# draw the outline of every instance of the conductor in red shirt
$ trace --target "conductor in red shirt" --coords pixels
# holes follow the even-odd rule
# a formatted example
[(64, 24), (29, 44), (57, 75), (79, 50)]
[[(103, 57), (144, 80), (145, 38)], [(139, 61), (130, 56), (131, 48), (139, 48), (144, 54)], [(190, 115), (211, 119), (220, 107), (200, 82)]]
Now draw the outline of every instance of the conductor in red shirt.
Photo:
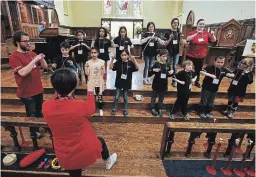
[(68, 68), (61, 68), (54, 72), (51, 77), (51, 82), (54, 89), (57, 93), (56, 99), (48, 100), (43, 103), (43, 112), (44, 118), (48, 125), (52, 133), (56, 156), (60, 165), (68, 171), (71, 177), (81, 177), (82, 171), (85, 168), (91, 165), (99, 158), (101, 158), (106, 161), (106, 169), (110, 169), (116, 161), (117, 157), (116, 152), (109, 156), (109, 151), (104, 139), (101, 137), (97, 137), (92, 128), (88, 119), (91, 115), (95, 113), (95, 102), (92, 82), (88, 81), (87, 88), (87, 100), (75, 100), (72, 95), (77, 85), (77, 77), (74, 71), (73, 71)]
[(204, 60), (207, 55), (208, 47), (209, 42), (215, 42), (216, 40), (216, 38), (213, 31), (212, 30), (210, 34), (208, 31), (204, 31), (205, 23), (204, 19), (199, 19), (197, 22), (197, 30), (195, 31), (193, 31), (188, 34), (187, 41), (190, 42), (187, 50), (187, 54), (186, 59), (192, 61), (195, 67), (195, 71), (197, 76), (197, 78), (195, 82), (195, 86), (199, 88), (201, 88), (201, 85), (199, 84), (200, 76), (200, 72), (202, 68)]
[[(28, 117), (42, 117), (42, 113), (43, 93), (44, 92), (40, 76), (40, 67), (47, 70), (47, 64), (44, 58), (46, 56), (43, 54), (36, 55), (38, 54), (32, 52), (30, 42), (29, 36), (27, 33), (20, 31), (14, 33), (13, 38), (13, 43), (18, 49), (14, 52), (13, 52), (9, 59), (9, 63), (12, 69), (15, 79), (17, 86), (17, 95), (25, 105), (26, 113)], [(30, 130), (30, 135), (32, 139), (41, 137), (41, 135), (38, 128), (33, 128), (33, 126)]]

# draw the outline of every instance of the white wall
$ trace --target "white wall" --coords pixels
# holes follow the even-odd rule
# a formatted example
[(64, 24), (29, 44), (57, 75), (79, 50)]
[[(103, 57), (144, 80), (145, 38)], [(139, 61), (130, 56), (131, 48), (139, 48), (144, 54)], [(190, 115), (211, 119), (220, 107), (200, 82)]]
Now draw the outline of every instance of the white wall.
[(73, 24), (73, 19), (72, 21), (73, 15), (72, 9), (73, 10), (71, 7), (72, 3), (71, 2), (73, 1), (67, 1), (68, 5), (68, 15), (64, 15), (63, 0), (54, 0), (55, 8), (58, 14), (58, 18), (59, 18), (60, 25), (68, 26), (72, 26)]
[(183, 5), (183, 13), (182, 22), (186, 24), (186, 19), (188, 14), (190, 10), (193, 10), (195, 14), (195, 23), (196, 23), (198, 19), (202, 18), (205, 19), (206, 24), (209, 24), (222, 22), (226, 22), (232, 19), (233, 18), (236, 20), (240, 20), (252, 18), (255, 18), (255, 1), (228, 1), (230, 0), (222, 1), (217, 1), (213, 0), (209, 1), (190, 1), (184, 0)]

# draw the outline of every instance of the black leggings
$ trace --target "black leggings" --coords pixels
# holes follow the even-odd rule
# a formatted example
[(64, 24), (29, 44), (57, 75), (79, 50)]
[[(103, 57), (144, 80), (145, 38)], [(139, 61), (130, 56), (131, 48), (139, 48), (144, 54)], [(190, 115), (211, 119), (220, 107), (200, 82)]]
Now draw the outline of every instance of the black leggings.
[(186, 55), (186, 60), (191, 60), (193, 63), (195, 70), (195, 72), (197, 76), (196, 82), (199, 82), (200, 78), (200, 72), (202, 69), (204, 61), (204, 58), (195, 58), (187, 56)]
[[(97, 95), (94, 95), (95, 99), (95, 103), (99, 109), (103, 109), (103, 95), (101, 95), (99, 94), (100, 90), (100, 88), (99, 87), (95, 87), (95, 94)], [(96, 99), (97, 98), (99, 99)]]
[[(98, 138), (100, 141), (102, 145), (102, 153), (101, 151), (102, 158), (103, 160), (107, 160), (108, 159), (110, 155), (109, 154), (108, 148), (105, 141), (102, 137), (98, 136)], [(82, 169), (79, 169), (75, 170), (67, 170), (68, 174), (69, 172), (70, 177), (81, 177), (82, 175)]]

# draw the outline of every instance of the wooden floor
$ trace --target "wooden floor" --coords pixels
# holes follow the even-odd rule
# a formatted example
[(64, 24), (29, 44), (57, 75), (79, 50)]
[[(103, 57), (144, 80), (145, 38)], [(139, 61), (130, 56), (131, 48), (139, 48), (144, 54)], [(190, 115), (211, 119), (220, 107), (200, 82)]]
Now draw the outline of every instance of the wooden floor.
[[(168, 113), (166, 112), (163, 118), (152, 116), (147, 108), (136, 109), (136, 105), (144, 105), (150, 103), (150, 98), (148, 95), (142, 103), (134, 101), (132, 98), (129, 98), (129, 106), (134, 106), (135, 108), (129, 110), (129, 117), (123, 118), (120, 109), (116, 117), (110, 116), (111, 106), (108, 106), (105, 110), (105, 116), (102, 118), (98, 117), (98, 111), (94, 117), (90, 118), (92, 126), (96, 134), (104, 137), (111, 152), (116, 152), (118, 156), (117, 164), (110, 170), (106, 171), (101, 160), (84, 171), (84, 175), (99, 176), (135, 176), (140, 177), (144, 176), (161, 177), (165, 177), (166, 175), (162, 162), (159, 158), (159, 154), (164, 122), (168, 120)], [(1, 109), (2, 116), (25, 116), (25, 110), (23, 105), (19, 103), (15, 95), (15, 89), (16, 85), (13, 78), (11, 70), (2, 70), (1, 77), (1, 87), (4, 91), (1, 95), (2, 104)], [(184, 149), (187, 145), (189, 133), (176, 133), (172, 150), (176, 154), (170, 159), (187, 159), (183, 156)], [(252, 96), (241, 105), (241, 109), (236, 115), (235, 120), (254, 120), (255, 118), (253, 106), (255, 105), (255, 100)], [(151, 90), (151, 86), (142, 84), (142, 77), (143, 63), (141, 63), (139, 72), (134, 73), (133, 78), (133, 90), (148, 92)], [(196, 139), (191, 159), (196, 158), (203, 158), (202, 154), (205, 150), (204, 144), (207, 140), (204, 133), (200, 139)], [(220, 93), (216, 100), (219, 105), (224, 106), (227, 102), (226, 97), (220, 97), (220, 95), (225, 95), (230, 82), (228, 79), (224, 78), (220, 87)], [(1, 128), (1, 146), (4, 146), (4, 150), (11, 151), (13, 144), (8, 132)], [(114, 89), (115, 72), (108, 71), (107, 89)], [(51, 142), (47, 133), (45, 137), (39, 140), (40, 147), (44, 147), (51, 148)], [(52, 88), (50, 83), (49, 74), (42, 74), (43, 86), (50, 89)], [(226, 147), (230, 134), (217, 134), (216, 142), (220, 137), (224, 139), (223, 148)], [(214, 114), (217, 120), (229, 121), (221, 113), (216, 110)], [(254, 83), (248, 86), (247, 92), (253, 95), (255, 91)], [(173, 103), (175, 96), (170, 95), (165, 98), (165, 103)], [(199, 102), (200, 94), (191, 99), (189, 104), (195, 104)], [(188, 113), (193, 121), (199, 121), (198, 116), (193, 112)], [(30, 141), (28, 128), (22, 128), (27, 141)], [(104, 101), (111, 105), (111, 100), (114, 96), (106, 96)], [(199, 93), (201, 90), (193, 86), (192, 93)], [(242, 148), (244, 151), (247, 144), (246, 137), (242, 144)], [(85, 90), (86, 86), (84, 83), (77, 88)], [(176, 89), (169, 85), (168, 90), (176, 92)], [(51, 99), (51, 94), (45, 94), (45, 99)], [(82, 94), (78, 94), (76, 98), (82, 98)], [(236, 158), (242, 158), (240, 153)], [(221, 148), (221, 154), (225, 149)], [(18, 140), (21, 142), (20, 135)], [(181, 119), (176, 120), (180, 121)]]

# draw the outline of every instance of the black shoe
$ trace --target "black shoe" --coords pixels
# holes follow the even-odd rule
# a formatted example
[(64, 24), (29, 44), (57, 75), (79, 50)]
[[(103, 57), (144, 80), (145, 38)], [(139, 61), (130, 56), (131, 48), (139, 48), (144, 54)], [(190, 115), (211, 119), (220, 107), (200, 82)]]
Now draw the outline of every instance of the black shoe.
[(123, 114), (125, 118), (126, 117), (128, 116), (128, 111), (127, 110), (123, 110)]
[(38, 139), (40, 139), (44, 137), (44, 135), (40, 132), (36, 132), (37, 138)]
[(204, 155), (204, 157), (210, 159), (211, 158), (211, 154), (209, 154), (205, 152)]
[(201, 88), (201, 84), (200, 86), (199, 82), (195, 82), (195, 86), (199, 88)]
[(189, 121), (189, 116), (188, 118), (187, 114), (183, 114), (185, 115), (181, 114), (181, 116), (182, 116), (184, 120)]
[(113, 109), (111, 113), (112, 116), (116, 115), (116, 110)]
[(156, 109), (152, 109), (151, 111), (153, 116), (157, 116), (158, 114), (158, 113)]

